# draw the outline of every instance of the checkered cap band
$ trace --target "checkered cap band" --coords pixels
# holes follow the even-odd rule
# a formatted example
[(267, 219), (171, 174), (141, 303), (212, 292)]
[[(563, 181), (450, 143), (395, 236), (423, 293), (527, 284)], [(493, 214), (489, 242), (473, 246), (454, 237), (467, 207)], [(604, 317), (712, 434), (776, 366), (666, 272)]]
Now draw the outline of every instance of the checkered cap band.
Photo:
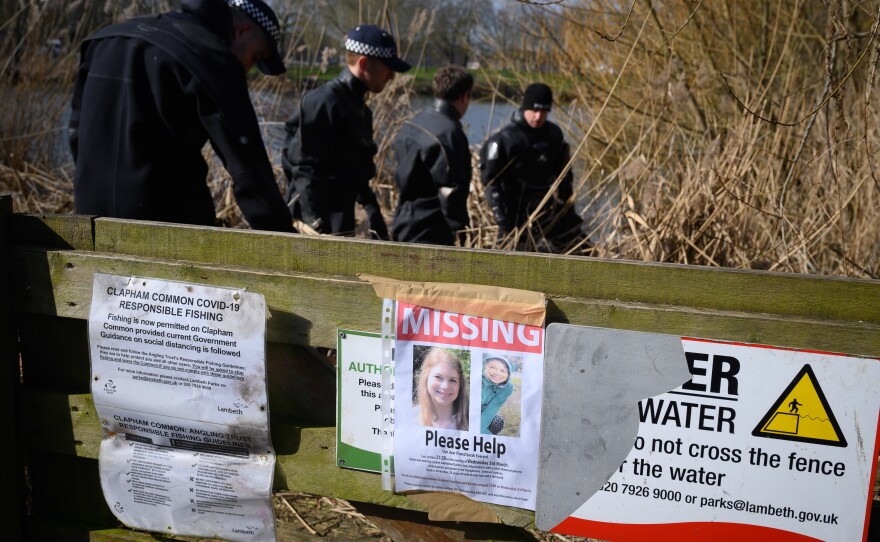
[(256, 5), (247, 0), (228, 0), (229, 5), (243, 11), (249, 15), (257, 24), (261, 26), (275, 43), (277, 48), (281, 48), (282, 35), (278, 24), (267, 14)]
[(345, 49), (355, 53), (367, 56), (390, 59), (396, 57), (396, 49), (391, 47), (380, 47), (367, 44), (348, 38), (345, 40)]

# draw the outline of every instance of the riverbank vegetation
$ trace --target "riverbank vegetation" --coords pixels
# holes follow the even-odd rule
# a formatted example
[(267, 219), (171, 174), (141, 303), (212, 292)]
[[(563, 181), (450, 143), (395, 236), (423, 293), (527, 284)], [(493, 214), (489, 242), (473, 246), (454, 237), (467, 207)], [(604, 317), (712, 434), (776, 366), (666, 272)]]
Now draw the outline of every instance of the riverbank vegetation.
[[(566, 129), (572, 147), (577, 199), (598, 257), (604, 257), (880, 279), (880, 172), (878, 168), (878, 2), (837, 0), (808, 4), (801, 0), (713, 2), (699, 0), (547, 1), (394, 0), (327, 1), (275, 0), (276, 8), (291, 31), (288, 42), (289, 78), (253, 78), (254, 99), (268, 131), (278, 129), (298, 92), (333, 75), (345, 29), (362, 20), (393, 29), (406, 58), (421, 68), (394, 80), (389, 90), (371, 99), (377, 131), (379, 176), (375, 181), (389, 224), (396, 201), (390, 143), (399, 126), (412, 112), (410, 96), (425, 88), (432, 70), (450, 61), (471, 66), (487, 99), (517, 101), (518, 92), (535, 79), (550, 83), (560, 97), (551, 118)], [(0, 92), (5, 104), (0, 113), (0, 191), (13, 193), (16, 212), (65, 213), (72, 210), (72, 164), (65, 150), (64, 112), (75, 75), (78, 43), (98, 27), (124, 17), (172, 8), (177, 2), (150, 0), (115, 2), (49, 0), (40, 2), (0, 2)], [(550, 247), (531, 239), (497, 239), (494, 221), (482, 195), (475, 156), (469, 246), (583, 253), (583, 247)], [(210, 178), (222, 226), (245, 227), (235, 205), (228, 177), (215, 159)], [(277, 150), (271, 154), (281, 186), (283, 179)]]
[[(493, 70), (472, 68), (468, 70), (474, 77), (474, 88), (472, 92), (472, 98), (478, 100), (501, 96), (514, 100), (519, 97), (521, 90), (518, 83), (524, 76), (520, 74), (515, 74), (509, 70)], [(309, 65), (295, 70), (291, 77), (298, 81), (302, 89), (314, 88), (337, 77), (343, 69), (343, 65), (337, 64), (323, 69), (319, 66)], [(406, 73), (409, 91), (417, 95), (430, 96), (432, 92), (431, 87), (433, 78), (439, 67), (433, 67), (415, 66), (411, 71)], [(547, 75), (536, 73), (524, 77), (529, 80), (545, 80)], [(562, 100), (570, 99), (563, 88), (558, 98)]]

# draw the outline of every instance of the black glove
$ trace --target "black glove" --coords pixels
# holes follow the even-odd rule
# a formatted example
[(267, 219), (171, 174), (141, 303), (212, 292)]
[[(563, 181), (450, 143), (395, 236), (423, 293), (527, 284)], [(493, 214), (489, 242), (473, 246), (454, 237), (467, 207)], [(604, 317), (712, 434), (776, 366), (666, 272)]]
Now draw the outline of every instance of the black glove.
[(369, 204), (364, 206), (368, 219), (371, 232), (376, 239), (383, 240), (390, 240), (390, 239), (387, 227), (378, 204)]
[(514, 227), (508, 219), (508, 215), (498, 206), (492, 206), (491, 209), (495, 217), (498, 228), (498, 237), (502, 238), (508, 235), (512, 231)]

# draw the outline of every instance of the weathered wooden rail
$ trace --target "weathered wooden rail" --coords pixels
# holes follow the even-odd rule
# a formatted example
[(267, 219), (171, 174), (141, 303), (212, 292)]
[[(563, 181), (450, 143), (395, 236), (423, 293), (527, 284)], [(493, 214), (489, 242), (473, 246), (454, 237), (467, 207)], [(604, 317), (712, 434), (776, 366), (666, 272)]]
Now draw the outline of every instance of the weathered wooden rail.
[[(380, 331), (381, 300), (355, 275), (363, 273), (404, 280), (498, 285), (544, 292), (548, 298), (548, 321), (880, 356), (880, 281), (874, 281), (494, 251), (458, 249), (72, 216), (13, 215), (9, 196), (0, 196), (0, 330), (0, 352), (4, 362), (0, 385), (0, 416), (7, 427), (0, 481), (16, 505), (3, 508), (4, 540), (105, 541), (168, 539), (122, 529), (103, 500), (98, 477), (97, 460), (101, 431), (90, 396), (87, 324), (94, 272), (132, 275), (250, 289), (264, 294), (269, 309), (267, 357), (272, 438), (278, 457), (274, 488), (333, 496), (364, 504), (374, 516), (391, 509), (422, 510), (418, 502), (381, 490), (379, 475), (337, 468), (335, 464), (335, 372), (314, 347), (335, 348), (337, 328)], [(491, 505), (505, 524), (518, 528), (533, 524), (532, 512)]]

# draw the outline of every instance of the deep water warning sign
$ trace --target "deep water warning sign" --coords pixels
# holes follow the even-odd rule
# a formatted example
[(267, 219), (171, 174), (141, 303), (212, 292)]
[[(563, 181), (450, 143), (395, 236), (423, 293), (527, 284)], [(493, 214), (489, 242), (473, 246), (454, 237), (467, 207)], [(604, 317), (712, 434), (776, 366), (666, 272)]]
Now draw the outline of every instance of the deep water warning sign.
[(756, 436), (845, 447), (848, 443), (841, 431), (833, 412), (810, 366), (806, 364), (792, 381), (773, 406), (755, 428), (752, 434)]
[[(865, 541), (878, 456), (878, 414), (880, 410), (880, 360), (830, 353), (566, 325), (563, 334), (555, 330), (548, 326), (545, 389), (542, 426), (539, 496), (535, 519), (540, 529), (609, 541), (754, 540), (795, 541)], [(600, 481), (589, 478), (595, 470), (606, 473)], [(682, 369), (683, 375), (669, 378), (674, 368)]]

